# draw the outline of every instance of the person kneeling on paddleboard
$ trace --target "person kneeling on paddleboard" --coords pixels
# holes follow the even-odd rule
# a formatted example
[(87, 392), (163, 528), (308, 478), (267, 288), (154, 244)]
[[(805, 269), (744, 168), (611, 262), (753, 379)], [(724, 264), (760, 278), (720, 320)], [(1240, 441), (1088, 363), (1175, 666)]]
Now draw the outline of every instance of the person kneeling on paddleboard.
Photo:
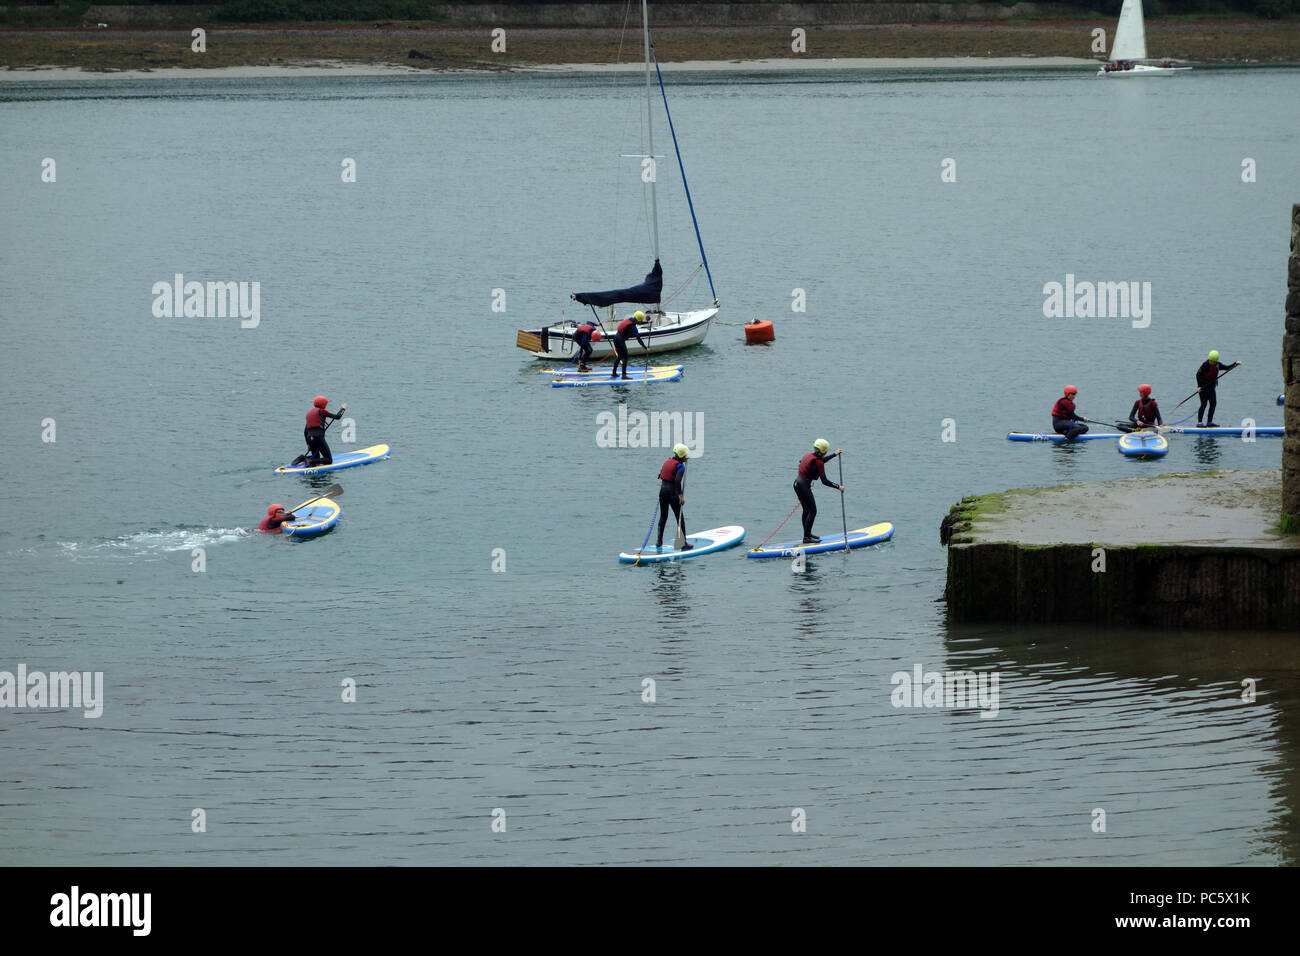
[(1139, 428), (1149, 428), (1163, 423), (1158, 403), (1150, 397), (1152, 389), (1149, 384), (1138, 385), (1139, 399), (1135, 401), (1130, 411), (1129, 418), (1130, 423)]
[(628, 334), (634, 335), (643, 349), (649, 349), (640, 335), (637, 323), (645, 320), (645, 313), (639, 310), (630, 317), (624, 319), (618, 325), (612, 339), (616, 353), (616, 358), (611, 377), (618, 377), (619, 362), (623, 365), (622, 379), (629, 379), (628, 370), (628, 353), (625, 341)]
[(266, 515), (261, 521), (258, 527), (258, 531), (265, 532), (279, 531), (282, 524), (294, 520), (295, 515), (285, 511), (285, 507), (279, 503), (275, 503), (268, 506)]
[[(673, 512), (679, 526), (684, 531), (684, 489), (685, 463), (689, 455), (689, 449), (684, 444), (676, 444), (673, 449), (673, 455), (662, 466), (658, 476), (661, 482), (659, 493), (659, 507), (660, 513), (656, 546), (662, 548), (664, 532), (669, 511)], [(693, 545), (687, 542), (681, 550), (693, 549)]]
[(348, 406), (344, 403), (337, 414), (327, 411), (328, 399), (323, 396), (318, 396), (314, 399), (313, 406), (306, 415), (306, 423), (304, 434), (308, 448), (308, 453), (299, 456), (290, 465), (295, 466), (302, 465), (315, 466), (332, 464), (332, 453), (323, 436), (328, 425), (327, 419), (340, 419)]
[(817, 509), (812, 490), (812, 482), (818, 478), (824, 484), (843, 492), (845, 486), (835, 484), (826, 477), (824, 464), (842, 453), (842, 449), (837, 449), (835, 453), (828, 455), (829, 443), (824, 439), (819, 438), (814, 443), (814, 451), (807, 454), (800, 460), (796, 479), (793, 486), (799, 501), (803, 505), (802, 519), (804, 534), (803, 543), (820, 543), (820, 538), (812, 534), (812, 528), (817, 513)]
[(1063, 396), (1057, 400), (1052, 409), (1051, 414), (1055, 432), (1066, 436), (1067, 441), (1073, 441), (1077, 436), (1088, 432), (1088, 427), (1083, 423), (1084, 419), (1077, 415), (1075, 411), (1074, 397), (1079, 390), (1071, 384), (1064, 387)]
[(1197, 413), (1197, 427), (1202, 425), (1202, 417), (1208, 406), (1208, 415), (1205, 419), (1205, 427), (1219, 427), (1213, 422), (1217, 403), (1216, 388), (1219, 375), (1242, 364), (1238, 362), (1225, 366), (1219, 362), (1219, 351), (1213, 349), (1208, 353), (1207, 360), (1197, 369), (1196, 376), (1197, 392), (1202, 398)]
[(593, 353), (592, 342), (599, 342), (601, 337), (599, 330), (589, 322), (576, 326), (574, 337), (574, 343), (579, 349), (579, 372), (587, 372), (591, 370), (586, 363)]

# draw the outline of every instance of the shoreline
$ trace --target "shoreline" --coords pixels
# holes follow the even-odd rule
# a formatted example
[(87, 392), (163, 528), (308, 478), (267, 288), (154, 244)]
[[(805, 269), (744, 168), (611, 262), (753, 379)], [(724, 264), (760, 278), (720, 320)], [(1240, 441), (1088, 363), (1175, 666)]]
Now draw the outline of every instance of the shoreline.
[[(475, 74), (504, 72), (534, 74), (640, 73), (643, 64), (601, 64), (579, 63), (545, 64), (490, 71), (461, 68), (430, 69), (400, 65), (361, 64), (338, 61), (295, 64), (210, 67), (164, 67), (151, 69), (99, 70), (57, 65), (18, 68), (0, 67), (0, 83), (41, 81), (70, 82), (91, 79), (199, 79), (230, 78), (245, 79), (332, 76), (374, 77), (433, 74)], [(1097, 60), (1063, 57), (901, 57), (897, 58), (859, 58), (791, 60), (733, 60), (687, 61), (672, 64), (673, 72), (811, 72), (847, 69), (872, 70), (905, 69), (976, 69), (981, 68), (1026, 69), (1095, 66)]]
[[(0, 30), (0, 79), (48, 78), (51, 69), (67, 69), (75, 75), (155, 75), (165, 69), (198, 77), (233, 68), (278, 69), (301, 76), (305, 70), (371, 70), (370, 76), (401, 72), (615, 71), (640, 69), (640, 39), (623, 30), (604, 28), (509, 28), (499, 53), (486, 27), (273, 27), (213, 27), (206, 32), (204, 52), (192, 52), (189, 30), (112, 28), (103, 30), (15, 28)], [(793, 53), (788, 30), (746, 27), (662, 27), (654, 32), (658, 60), (674, 69), (811, 70), (839, 68), (1070, 66), (1101, 63), (1105, 56), (1091, 51), (1093, 29), (1114, 30), (1112, 20), (912, 23), (825, 26), (808, 30), (806, 52)], [(1187, 64), (1300, 64), (1300, 21), (1224, 21), (1148, 21), (1148, 49), (1153, 60), (1172, 59)]]

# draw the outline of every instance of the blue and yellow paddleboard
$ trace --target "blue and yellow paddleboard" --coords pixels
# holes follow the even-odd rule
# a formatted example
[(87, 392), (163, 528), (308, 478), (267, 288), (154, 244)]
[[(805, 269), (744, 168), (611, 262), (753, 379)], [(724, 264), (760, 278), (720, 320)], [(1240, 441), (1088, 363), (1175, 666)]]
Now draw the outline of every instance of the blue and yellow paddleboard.
[(1169, 446), (1168, 440), (1162, 435), (1149, 431), (1136, 431), (1122, 435), (1119, 440), (1117, 446), (1120, 453), (1130, 457), (1146, 458), (1161, 457), (1167, 453)]
[(681, 378), (683, 369), (680, 367), (657, 370), (652, 369), (648, 375), (644, 369), (633, 368), (628, 374), (627, 379), (606, 374), (576, 373), (557, 378), (551, 382), (552, 387), (572, 387), (614, 385), (634, 385), (649, 382), (660, 382), (673, 381)]
[(285, 523), (280, 526), (284, 533), (291, 536), (303, 537), (325, 533), (333, 528), (338, 522), (341, 515), (341, 507), (330, 498), (320, 498), (309, 505), (296, 511), (294, 521)]
[(756, 559), (767, 558), (793, 557), (800, 552), (807, 555), (835, 551), (842, 551), (874, 544), (889, 540), (893, 536), (894, 526), (886, 521), (874, 525), (848, 531), (846, 549), (844, 532), (822, 537), (819, 543), (804, 544), (800, 541), (756, 548), (749, 551), (747, 557)]
[(367, 447), (355, 452), (349, 452), (335, 455), (331, 464), (315, 467), (284, 465), (274, 470), (276, 474), (291, 474), (308, 475), (338, 470), (367, 464), (390, 458), (390, 448), (386, 443)]

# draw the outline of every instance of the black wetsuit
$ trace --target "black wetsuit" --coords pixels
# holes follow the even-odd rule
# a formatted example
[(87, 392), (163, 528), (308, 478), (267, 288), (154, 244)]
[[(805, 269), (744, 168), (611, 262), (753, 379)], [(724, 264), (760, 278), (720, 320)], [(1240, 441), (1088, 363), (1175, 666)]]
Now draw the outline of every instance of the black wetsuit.
[(1128, 417), (1130, 422), (1143, 426), (1149, 426), (1153, 424), (1163, 425), (1161, 414), (1156, 400), (1147, 398), (1140, 398), (1134, 402)]
[(1055, 432), (1065, 435), (1067, 441), (1074, 441), (1078, 436), (1089, 431), (1087, 425), (1082, 424), (1082, 420), (1075, 412), (1075, 406), (1072, 400), (1064, 395), (1055, 402), (1052, 411), (1052, 419)]
[(593, 352), (591, 340), (594, 327), (587, 322), (576, 327), (573, 341), (579, 350), (578, 362), (580, 367), (585, 367)]
[(823, 484), (838, 490), (839, 485), (829, 480), (825, 473), (825, 464), (837, 456), (835, 452), (823, 458), (814, 452), (804, 456), (800, 463), (797, 476), (793, 485), (796, 494), (803, 507), (802, 520), (805, 540), (813, 538), (812, 529), (817, 512), (817, 508), (811, 485), (812, 480), (819, 478)]
[[(684, 531), (684, 518), (681, 500), (684, 490), (685, 463), (673, 457), (665, 463), (660, 472), (659, 508), (660, 514), (658, 528), (657, 546), (662, 547), (664, 533), (670, 509), (676, 518), (676, 522)], [(665, 473), (671, 472), (671, 478), (664, 478)], [(676, 468), (670, 468), (675, 462)]]
[(635, 336), (638, 342), (644, 348), (645, 344), (640, 335), (634, 318), (628, 318), (620, 322), (613, 336), (613, 342), (616, 353), (616, 360), (610, 377), (616, 377), (618, 373), (619, 363), (622, 363), (624, 377), (627, 377), (628, 367), (628, 353), (625, 341), (626, 335), (630, 332)]
[(1210, 362), (1208, 360), (1201, 365), (1196, 374), (1196, 382), (1199, 389), (1201, 402), (1197, 412), (1197, 424), (1201, 425), (1203, 416), (1208, 406), (1208, 416), (1203, 419), (1207, 425), (1213, 423), (1217, 403), (1216, 388), (1219, 374), (1237, 366), (1239, 362), (1226, 366), (1219, 362)]
[[(342, 412), (332, 413), (323, 408), (313, 408), (308, 414), (304, 435), (309, 453), (300, 456), (291, 463), (295, 466), (303, 464), (315, 466), (332, 464), (332, 453), (324, 438), (325, 430), (324, 419), (338, 419), (344, 416)], [(313, 418), (313, 413), (319, 414)]]

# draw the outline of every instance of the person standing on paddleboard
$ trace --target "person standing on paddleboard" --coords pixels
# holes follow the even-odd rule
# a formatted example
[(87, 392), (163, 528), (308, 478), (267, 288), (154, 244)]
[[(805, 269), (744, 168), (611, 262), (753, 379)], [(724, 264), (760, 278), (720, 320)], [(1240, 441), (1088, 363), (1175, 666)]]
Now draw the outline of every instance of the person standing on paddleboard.
[(630, 317), (624, 319), (618, 325), (612, 339), (616, 353), (616, 358), (611, 377), (618, 377), (619, 362), (623, 365), (622, 379), (629, 379), (628, 370), (628, 353), (625, 341), (629, 333), (633, 334), (644, 350), (649, 348), (641, 337), (636, 324), (645, 320), (645, 313), (639, 310)]
[(1139, 428), (1149, 428), (1163, 423), (1158, 403), (1150, 397), (1153, 388), (1148, 384), (1138, 385), (1139, 399), (1135, 401), (1130, 411), (1129, 418), (1130, 423)]
[(593, 353), (592, 342), (600, 341), (600, 332), (589, 321), (575, 327), (574, 342), (579, 350), (579, 372), (590, 372), (587, 362)]
[(340, 419), (348, 406), (344, 403), (337, 414), (327, 411), (328, 399), (322, 395), (314, 398), (313, 406), (307, 414), (304, 435), (309, 451), (293, 461), (292, 466), (304, 465), (315, 466), (332, 464), (332, 453), (324, 437), (328, 419)]
[(817, 508), (812, 491), (812, 482), (818, 479), (824, 484), (843, 492), (845, 486), (835, 484), (826, 477), (824, 464), (842, 453), (842, 449), (837, 449), (835, 453), (828, 455), (829, 443), (824, 439), (819, 438), (814, 443), (814, 451), (807, 454), (801, 459), (793, 486), (799, 501), (803, 505), (802, 520), (804, 532), (803, 543), (820, 543), (820, 538), (812, 534), (812, 528), (817, 512)]
[[(659, 507), (660, 513), (656, 546), (662, 548), (664, 532), (669, 512), (673, 512), (679, 526), (684, 530), (684, 480), (686, 464), (690, 451), (684, 444), (676, 444), (673, 449), (673, 455), (662, 465), (658, 476), (661, 483), (659, 493)], [(694, 546), (687, 542), (681, 550), (691, 550)]]
[(268, 506), (267, 514), (261, 521), (258, 527), (258, 531), (264, 532), (281, 531), (281, 525), (294, 519), (294, 515), (285, 511), (283, 504), (275, 503)]
[(1078, 394), (1078, 389), (1072, 385), (1066, 385), (1062, 397), (1057, 400), (1052, 409), (1051, 414), (1054, 431), (1065, 436), (1067, 441), (1074, 441), (1077, 436), (1088, 432), (1088, 427), (1083, 423), (1084, 419), (1077, 415), (1075, 411), (1074, 396)]
[(1208, 353), (1207, 360), (1199, 368), (1196, 374), (1197, 391), (1200, 395), (1201, 402), (1197, 412), (1197, 425), (1201, 427), (1203, 414), (1208, 407), (1208, 414), (1205, 418), (1205, 427), (1218, 427), (1214, 422), (1214, 418), (1217, 401), (1216, 391), (1218, 375), (1242, 364), (1238, 362), (1225, 366), (1219, 362), (1219, 351), (1212, 350)]

